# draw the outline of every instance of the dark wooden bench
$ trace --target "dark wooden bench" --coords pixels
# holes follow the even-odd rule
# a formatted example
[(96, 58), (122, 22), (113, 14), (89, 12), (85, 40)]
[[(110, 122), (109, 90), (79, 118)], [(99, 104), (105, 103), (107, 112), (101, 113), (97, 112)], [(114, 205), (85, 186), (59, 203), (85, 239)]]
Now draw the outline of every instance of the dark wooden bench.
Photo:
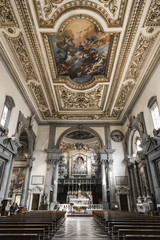
[(142, 234), (149, 235), (160, 235), (160, 229), (144, 229), (146, 230), (142, 229), (119, 229), (118, 232), (118, 238), (121, 240), (125, 239), (125, 236), (130, 234), (137, 235), (144, 235)]
[(39, 238), (38, 234), (32, 234), (28, 233), (30, 234), (20, 233), (16, 233), (12, 234), (8, 233), (0, 233), (0, 239), (5, 240), (18, 240), (16, 239), (23, 240), (38, 240)]
[[(16, 229), (20, 229), (25, 228), (30, 230), (25, 230), (32, 232), (32, 231), (35, 227), (37, 229), (39, 228), (43, 228), (45, 233), (44, 234), (45, 237), (48, 238), (53, 235), (63, 222), (64, 222), (65, 218), (65, 211), (47, 211), (42, 210), (44, 211), (38, 211), (26, 212), (21, 214), (15, 215), (8, 217), (4, 218), (0, 218), (0, 230), (1, 232), (4, 224), (8, 225), (8, 227), (5, 227), (9, 229), (9, 225), (13, 225)], [(10, 228), (14, 228), (11, 226), (10, 226)], [(18, 233), (21, 233), (21, 229), (20, 232)], [(24, 228), (23, 226), (24, 224)]]
[(40, 240), (44, 240), (45, 238), (45, 233), (44, 228), (21, 228), (15, 227), (17, 228), (0, 228), (0, 233), (6, 233), (13, 234), (17, 233), (30, 234), (38, 234), (38, 239)]
[(159, 240), (160, 239), (160, 235), (144, 235), (146, 234), (140, 235), (134, 235), (130, 234), (125, 236), (125, 240)]

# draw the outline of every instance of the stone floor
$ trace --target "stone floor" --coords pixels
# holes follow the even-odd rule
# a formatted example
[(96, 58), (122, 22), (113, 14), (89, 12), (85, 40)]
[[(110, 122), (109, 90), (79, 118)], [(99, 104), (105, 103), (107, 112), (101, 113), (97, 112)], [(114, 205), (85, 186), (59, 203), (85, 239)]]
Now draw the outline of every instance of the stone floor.
[(67, 217), (64, 223), (63, 224), (51, 240), (66, 239), (82, 240), (90, 240), (94, 239), (98, 240), (102, 240), (107, 239), (105, 240), (110, 240), (110, 239), (99, 226), (92, 217)]

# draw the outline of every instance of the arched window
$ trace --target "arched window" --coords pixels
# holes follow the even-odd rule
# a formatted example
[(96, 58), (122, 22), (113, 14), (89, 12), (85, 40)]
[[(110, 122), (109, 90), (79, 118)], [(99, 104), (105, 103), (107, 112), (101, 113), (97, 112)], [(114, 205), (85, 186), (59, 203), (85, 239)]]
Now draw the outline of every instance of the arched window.
[(154, 127), (157, 131), (160, 127), (160, 114), (158, 106), (157, 97), (155, 96), (151, 98), (150, 99), (148, 103), (148, 106), (151, 112), (151, 114), (153, 122)]
[(13, 107), (15, 107), (15, 104), (13, 98), (10, 96), (6, 96), (6, 97), (3, 110), (0, 121), (0, 124), (5, 130), (8, 126), (11, 113)]

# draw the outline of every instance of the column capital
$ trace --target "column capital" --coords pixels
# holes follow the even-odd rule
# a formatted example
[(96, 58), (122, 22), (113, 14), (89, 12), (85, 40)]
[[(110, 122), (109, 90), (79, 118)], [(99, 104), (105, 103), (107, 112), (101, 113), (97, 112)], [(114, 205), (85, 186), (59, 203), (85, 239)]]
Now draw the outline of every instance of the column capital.
[(57, 149), (45, 149), (45, 150), (47, 153), (47, 160), (46, 158), (47, 163), (51, 165), (51, 164), (55, 164), (59, 163), (62, 151), (63, 150)]
[(113, 158), (109, 158), (108, 160), (108, 164), (111, 165), (113, 165), (114, 159)]
[(33, 166), (33, 162), (35, 159), (35, 157), (31, 156), (29, 157), (27, 157), (26, 160), (26, 167), (32, 167)]

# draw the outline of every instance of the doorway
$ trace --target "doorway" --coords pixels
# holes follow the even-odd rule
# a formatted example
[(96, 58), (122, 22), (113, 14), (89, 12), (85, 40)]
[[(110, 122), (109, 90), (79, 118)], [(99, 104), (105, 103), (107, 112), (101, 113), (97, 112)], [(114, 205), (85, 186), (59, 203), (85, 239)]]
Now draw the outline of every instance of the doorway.
[(32, 210), (38, 210), (39, 202), (39, 200), (40, 194), (33, 194), (32, 205)]
[(121, 211), (128, 211), (128, 204), (127, 195), (125, 194), (120, 194), (120, 203)]

